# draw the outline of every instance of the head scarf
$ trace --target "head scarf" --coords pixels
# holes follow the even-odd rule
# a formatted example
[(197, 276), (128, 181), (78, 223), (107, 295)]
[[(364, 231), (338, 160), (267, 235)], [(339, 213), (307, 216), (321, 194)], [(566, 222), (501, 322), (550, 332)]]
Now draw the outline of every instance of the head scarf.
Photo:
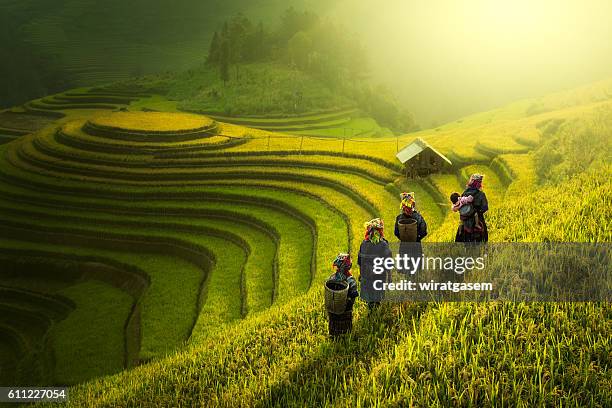
[(409, 215), (414, 211), (416, 207), (416, 203), (414, 197), (414, 192), (404, 192), (400, 194), (401, 200), (400, 208), (404, 214)]
[(339, 253), (333, 262), (332, 269), (336, 271), (336, 274), (343, 274), (348, 277), (348, 276), (352, 276), (350, 270), (352, 266), (352, 261), (350, 257), (350, 254), (346, 253)]
[(482, 187), (483, 175), (476, 173), (471, 175), (467, 185), (468, 188), (472, 188), (480, 190)]
[(365, 240), (369, 241), (377, 245), (383, 237), (384, 239), (384, 225), (383, 220), (379, 218), (375, 218), (365, 223), (364, 226), (366, 229)]

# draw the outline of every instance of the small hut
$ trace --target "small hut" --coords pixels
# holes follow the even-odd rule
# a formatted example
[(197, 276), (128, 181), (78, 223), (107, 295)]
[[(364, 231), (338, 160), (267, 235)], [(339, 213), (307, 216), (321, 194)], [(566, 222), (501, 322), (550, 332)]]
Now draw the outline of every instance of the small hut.
[(400, 162), (404, 165), (406, 173), (406, 177), (416, 177), (425, 176), (435, 172), (439, 172), (451, 166), (452, 162), (446, 157), (420, 138), (417, 138), (398, 152), (396, 156)]

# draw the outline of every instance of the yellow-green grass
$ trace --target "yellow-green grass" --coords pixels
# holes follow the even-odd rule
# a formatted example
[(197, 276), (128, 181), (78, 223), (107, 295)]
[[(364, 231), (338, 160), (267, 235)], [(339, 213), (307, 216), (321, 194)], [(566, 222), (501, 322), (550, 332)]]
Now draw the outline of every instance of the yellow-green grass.
[[(440, 227), (440, 226), (444, 220), (446, 212), (441, 208), (437, 195), (433, 195), (424, 187), (422, 182), (411, 180), (407, 180), (400, 182), (400, 190), (404, 192), (413, 192), (415, 195), (416, 207), (417, 211), (423, 215), (428, 227), (428, 233), (431, 233)], [(400, 210), (399, 204), (396, 209), (399, 215)]]
[(337, 127), (312, 130), (292, 131), (291, 134), (298, 134), (334, 137), (372, 137), (393, 136), (393, 133), (390, 129), (381, 127), (376, 121), (375, 119), (368, 117), (353, 117), (347, 122)]
[[(14, 214), (8, 224), (6, 219), (2, 220), (3, 228), (8, 231), (11, 224), (12, 235), (2, 237), (3, 247), (5, 241), (15, 239), (14, 232), (21, 232), (19, 239), (20, 245), (27, 247), (25, 236), (29, 234), (27, 242), (36, 243), (35, 248), (39, 248), (44, 244), (56, 242), (70, 242), (70, 253), (78, 255), (94, 255), (103, 256), (136, 266), (147, 273), (151, 278), (151, 284), (142, 300), (143, 315), (142, 320), (142, 333), (141, 356), (147, 358), (165, 353), (176, 348), (189, 336), (195, 318), (203, 271), (195, 265), (178, 257), (158, 254), (146, 250), (147, 246), (141, 236), (139, 246), (132, 242), (128, 233), (121, 234), (126, 240), (121, 242), (115, 233), (112, 251), (107, 250), (100, 238), (104, 229), (100, 226), (85, 228), (71, 228), (64, 234), (61, 221), (53, 222), (32, 222), (26, 218), (19, 220)], [(132, 250), (138, 246), (142, 249), (140, 253), (121, 253)], [(232, 245), (228, 244), (227, 252), (232, 251)], [(175, 270), (178, 273), (168, 273)], [(241, 251), (235, 250), (238, 255)]]
[[(485, 192), (490, 205), (495, 206), (500, 206), (504, 198), (506, 192), (506, 188), (496, 173), (489, 166), (483, 165), (472, 165), (461, 168), (460, 172), (460, 177), (461, 182), (468, 182), (470, 175), (477, 173), (484, 175), (483, 182), (483, 186), (482, 190)], [(463, 191), (459, 191), (460, 195)], [(526, 185), (523, 187), (530, 187)]]
[[(357, 236), (363, 233), (358, 226), (368, 219), (375, 215), (382, 215), (384, 219), (392, 221), (397, 213), (396, 206), (400, 198), (366, 180), (356, 183), (354, 179), (349, 176), (339, 175), (332, 181), (323, 185), (329, 187), (325, 196), (325, 200), (332, 203), (339, 202), (345, 202), (349, 205), (356, 206), (347, 199), (357, 200), (361, 209), (351, 211), (361, 216), (353, 227), (355, 231), (359, 231)], [(121, 185), (112, 179), (98, 177), (97, 181), (101, 183), (101, 187), (91, 190), (101, 195), (126, 196), (146, 193), (149, 197), (154, 197), (162, 192), (167, 195), (179, 195), (183, 192), (188, 191), (192, 192), (200, 190), (197, 186), (203, 184), (213, 184), (226, 183), (222, 173), (218, 173), (205, 183), (201, 181), (190, 183), (180, 183), (170, 184), (161, 191), (159, 187), (164, 184), (152, 182), (147, 186), (141, 183), (139, 187), (135, 185)], [(22, 184), (34, 185), (39, 181), (57, 191), (65, 190), (67, 194), (79, 194), (79, 191), (86, 192), (78, 181), (64, 181), (58, 182), (55, 178), (48, 179), (28, 173), (28, 179), (23, 179)], [(285, 185), (296, 185), (302, 193), (311, 194), (313, 190), (319, 191), (319, 179), (315, 179), (315, 183), (309, 182), (305, 176), (292, 177), (293, 182)], [(253, 176), (243, 173), (231, 178), (236, 186), (249, 186), (247, 180)], [(343, 183), (354, 183), (351, 189), (342, 190)], [(268, 178), (280, 181), (287, 179), (283, 177), (274, 177), (271, 172)], [(12, 172), (11, 179), (18, 180), (24, 177)], [(266, 184), (266, 180), (262, 178), (253, 180), (257, 184)], [(374, 203), (375, 208), (370, 204), (370, 200)], [(362, 198), (360, 191), (366, 195)], [(382, 211), (375, 210), (382, 207)], [(305, 186), (302, 181), (307, 182)], [(185, 185), (181, 188), (177, 186)]]
[[(383, 402), (421, 406), (461, 404), (494, 405), (510, 402), (515, 405), (583, 405), (593, 401), (606, 405), (609, 380), (604, 372), (610, 349), (610, 342), (604, 334), (610, 331), (610, 305), (517, 305), (513, 304), (459, 305), (410, 305), (385, 308), (365, 318), (363, 305), (357, 305), (355, 335), (337, 344), (327, 339), (321, 292), (315, 289), (285, 305), (277, 305), (238, 324), (229, 324), (211, 337), (194, 339), (192, 348), (161, 361), (75, 389), (77, 401), (111, 405), (178, 405), (178, 397), (187, 405), (315, 405), (332, 404), (373, 405)], [(547, 214), (554, 214), (556, 195), (567, 189), (566, 205), (575, 200), (577, 193), (589, 198), (579, 207), (572, 207), (567, 217), (589, 221), (593, 218), (581, 208), (605, 217), (609, 196), (610, 169), (597, 169), (599, 175), (579, 189), (576, 179), (539, 194), (533, 185), (516, 187), (519, 178), (509, 186), (523, 192), (523, 198), (511, 210), (505, 201), (495, 203), (488, 216), (489, 225), (500, 238), (513, 233), (516, 239), (547, 239), (535, 233)], [(17, 157), (13, 163), (20, 167), (2, 170), (26, 183), (26, 174), (32, 178), (33, 190), (45, 185), (65, 194), (77, 189), (80, 181), (48, 182), (51, 178), (27, 173), (41, 171), (34, 163), (24, 163)], [(554, 240), (569, 237), (579, 240), (611, 239), (606, 223), (587, 223), (571, 232), (559, 225)], [(263, 184), (262, 180), (223, 180), (224, 187), (185, 187), (159, 186), (135, 187), (138, 197), (145, 193), (220, 189), (230, 194), (232, 185)], [(440, 190), (462, 190), (464, 180), (440, 180), (431, 178)], [(115, 177), (107, 179), (101, 195), (133, 188), (114, 185)], [(318, 239), (317, 254), (326, 253), (331, 260), (335, 252)], [(503, 183), (499, 179), (491, 188), (492, 201), (497, 201)], [(523, 207), (546, 202), (544, 209), (524, 214)], [(529, 167), (520, 162), (528, 155), (508, 155), (521, 168)], [(329, 271), (318, 267), (314, 278), (322, 281)], [(59, 162), (56, 177), (70, 176)], [(502, 140), (495, 140), (492, 146), (503, 152)], [(465, 151), (472, 157), (479, 155), (475, 144), (473, 151)], [(517, 219), (524, 221), (524, 229), (516, 229)], [(397, 212), (396, 197), (389, 214)], [(333, 176), (338, 186), (344, 179)], [(289, 184), (294, 181), (264, 181)], [(359, 179), (359, 190), (367, 186)], [(127, 382), (133, 385), (128, 389), (121, 386)], [(529, 118), (540, 121), (536, 113)], [(467, 171), (487, 169), (479, 166)], [(53, 174), (42, 168), (41, 174)], [(385, 196), (379, 194), (379, 206)], [(252, 196), (264, 197), (259, 191)], [(319, 217), (317, 225), (325, 225)]]
[(148, 97), (144, 97), (130, 103), (128, 108), (131, 110), (148, 110), (168, 112), (178, 112), (177, 105), (177, 101), (168, 100), (164, 97), (160, 95), (153, 95)]
[(609, 209), (612, 204), (612, 187), (610, 183), (612, 172), (611, 165), (605, 164), (594, 168), (558, 185), (544, 186), (531, 193), (517, 188), (516, 193), (501, 207), (490, 210), (488, 216), (491, 230), (495, 231), (495, 239), (502, 242), (511, 241), (544, 242), (612, 242), (612, 228), (609, 218)]
[(508, 176), (511, 177), (512, 182), (507, 188), (506, 193), (508, 197), (513, 197), (519, 195), (527, 189), (534, 188), (537, 182), (537, 176), (535, 171), (534, 158), (529, 154), (521, 154), (517, 155), (511, 154), (506, 155), (500, 155), (495, 159), (498, 160), (509, 170)]
[[(183, 228), (198, 229), (195, 233), (203, 235), (201, 240), (189, 240), (214, 250), (207, 242), (217, 240), (224, 241), (223, 237), (207, 236), (206, 231), (226, 231), (230, 241), (233, 234), (239, 234), (245, 242), (234, 242), (242, 246), (249, 245), (243, 249), (250, 255), (242, 268), (238, 268), (242, 274), (238, 285), (241, 289), (240, 297), (245, 297), (240, 305), (240, 315), (244, 315), (247, 311), (254, 312), (261, 310), (269, 306), (272, 302), (276, 277), (274, 275), (274, 259), (276, 250), (275, 241), (265, 232), (269, 226), (255, 224), (256, 221), (244, 221), (236, 216), (239, 214), (227, 212), (224, 218), (215, 218), (213, 213), (208, 217), (201, 217), (195, 220), (190, 218), (173, 217), (172, 222), (164, 222), (154, 221), (155, 216), (140, 216), (132, 214), (126, 217), (116, 215), (102, 214), (102, 218), (96, 218), (91, 222), (102, 223), (114, 223), (120, 221), (125, 225), (154, 225), (171, 230)], [(0, 207), (8, 213), (12, 212), (18, 214), (26, 211), (31, 212), (32, 218), (41, 219), (50, 217), (48, 208), (41, 212), (34, 206), (20, 202), (17, 209), (11, 209), (12, 204), (0, 199)], [(84, 221), (89, 221), (89, 216), (74, 218), (74, 210), (66, 211), (54, 208), (51, 216), (71, 225), (80, 225)], [(294, 286), (303, 291), (307, 289), (310, 282), (309, 276), (302, 278), (307, 281), (301, 285), (294, 284), (300, 280), (292, 281)], [(220, 308), (224, 309), (222, 302), (210, 301)], [(211, 278), (210, 282), (219, 285), (220, 279)], [(213, 252), (217, 258), (224, 256), (222, 252)], [(217, 265), (220, 269), (225, 266), (222, 262), (217, 261)], [(233, 276), (228, 274), (228, 280)]]
[[(276, 166), (291, 165), (299, 167), (320, 167), (335, 170), (360, 173), (366, 176), (375, 177), (381, 181), (388, 182), (396, 178), (400, 174), (377, 163), (365, 159), (338, 157), (319, 155), (289, 156), (272, 155), (243, 156), (237, 157), (211, 156), (199, 158), (175, 158), (155, 157), (154, 161), (151, 154), (122, 154), (112, 153), (113, 146), (120, 146), (120, 143), (113, 144), (108, 153), (97, 151), (104, 149), (106, 142), (98, 144), (95, 151), (84, 150), (86, 146), (79, 148), (68, 145), (62, 144), (63, 137), (75, 137), (62, 130), (62, 139), (58, 140), (52, 129), (40, 132), (24, 143), (33, 143), (32, 149), (41, 151), (49, 156), (82, 163), (86, 166), (97, 164), (108, 164), (121, 163), (123, 167), (160, 168), (183, 168), (222, 167), (226, 165), (243, 165)], [(214, 139), (218, 137), (204, 138), (202, 143), (209, 143), (208, 139)], [(138, 152), (139, 147), (133, 145), (134, 150)], [(216, 139), (211, 143), (218, 143)], [(142, 147), (145, 153), (147, 148)]]
[(74, 384), (82, 381), (120, 371), (124, 368), (124, 338), (116, 334), (123, 334), (126, 316), (129, 315), (132, 304), (132, 300), (129, 295), (117, 289), (113, 290), (101, 282), (90, 281), (76, 284), (61, 291), (61, 294), (73, 300), (76, 305), (75, 311), (53, 328), (51, 334), (56, 363), (54, 373), (54, 382), (60, 384)]
[[(186, 193), (191, 195), (199, 191), (206, 192), (203, 188), (196, 189), (195, 186), (187, 186), (183, 188), (173, 187), (174, 188), (167, 187), (162, 190), (154, 187), (141, 188), (114, 186), (107, 181), (102, 189), (98, 188), (94, 190), (101, 196), (108, 196), (112, 192), (112, 196), (120, 198), (122, 195), (136, 197), (136, 194), (147, 194), (143, 197), (157, 197), (158, 200), (164, 197), (180, 197)], [(359, 214), (359, 207), (341, 192), (337, 192), (332, 188), (325, 188), (314, 185), (306, 185), (302, 186), (298, 179), (294, 181), (285, 183), (280, 186), (286, 189), (290, 188), (304, 194), (312, 194), (313, 189), (320, 189), (316, 191), (328, 191), (323, 198), (329, 203), (335, 203), (337, 200), (340, 205), (345, 205), (346, 211), (353, 213)], [(34, 187), (36, 179), (41, 182), (40, 186), (49, 186), (55, 191), (61, 191), (71, 186), (76, 188), (82, 185), (78, 183), (67, 182), (52, 178), (38, 177), (28, 173), (28, 178), (23, 181), (23, 185)], [(255, 184), (265, 186), (266, 184), (274, 186), (277, 182), (273, 183), (257, 180)], [(10, 180), (18, 180), (20, 177), (18, 172), (10, 174)], [(278, 192), (278, 198), (283, 199), (289, 198), (294, 194), (289, 195)], [(364, 213), (358, 224), (373, 215), (371, 214)], [(238, 186), (245, 185), (244, 181), (235, 180), (233, 185)], [(66, 194), (66, 196), (79, 193), (73, 190), (70, 194)], [(219, 181), (210, 181), (214, 184), (219, 184)], [(163, 190), (163, 196), (159, 195)], [(5, 170), (11, 172), (7, 167)], [(287, 201), (290, 205), (293, 202)], [(258, 191), (256, 195), (261, 195)]]
[[(392, 197), (391, 199), (396, 201), (397, 199), (396, 197), (390, 196)], [(331, 198), (333, 202), (334, 198), (335, 199), (333, 194)], [(362, 222), (363, 222), (363, 218), (359, 221)], [(360, 230), (359, 235), (361, 235), (361, 231)], [(335, 196), (338, 196), (338, 194), (335, 194)], [(392, 211), (395, 212), (395, 211), (396, 210)], [(133, 191), (132, 189), (131, 191)]]
[[(510, 400), (519, 404), (533, 405), (606, 400), (607, 379), (600, 372), (605, 366), (610, 345), (607, 337), (593, 334), (609, 332), (612, 311), (609, 305), (532, 304), (484, 304), (408, 305), (385, 309), (365, 317), (363, 307), (357, 308), (354, 335), (339, 343), (327, 338), (325, 319), (320, 306), (323, 297), (314, 291), (282, 308), (275, 308), (240, 325), (228, 326), (204, 344), (196, 344), (190, 349), (140, 368), (74, 388), (70, 404), (94, 403), (108, 405), (174, 405), (178, 404), (236, 406), (305, 404), (309, 406), (359, 404), (373, 405), (387, 401), (423, 406), (448, 405), (455, 401), (484, 404)], [(347, 386), (329, 386), (341, 382)], [(551, 316), (544, 323), (541, 316)]]
[[(153, 381), (162, 387), (183, 384), (192, 403), (228, 403), (239, 401), (244, 404), (268, 401), (279, 403), (294, 401), (314, 403), (330, 400), (374, 401), (368, 386), (358, 385), (373, 383), (393, 398), (400, 398), (407, 393), (422, 403), (443, 403), (449, 392), (457, 392), (457, 398), (487, 401), (505, 395), (515, 401), (529, 402), (582, 399), (589, 395), (601, 396), (602, 380), (597, 371), (609, 345), (600, 337), (586, 349), (582, 349), (584, 330), (600, 333), (610, 330), (610, 308), (557, 305), (539, 306), (485, 305), (475, 309), (467, 305), (458, 309), (453, 305), (430, 310), (419, 319), (411, 318), (411, 311), (389, 315), (379, 332), (370, 326), (356, 327), (357, 335), (373, 337), (335, 347), (326, 340), (324, 322), (319, 308), (320, 298), (295, 301), (291, 309), (270, 312), (265, 319), (257, 321), (250, 319), (241, 327), (230, 327), (215, 344), (215, 349), (195, 347), (193, 351), (139, 369), (129, 377), (125, 374), (104, 381), (121, 383), (127, 378), (140, 378), (129, 391), (116, 388), (102, 397), (109, 403), (138, 401), (142, 404), (153, 401), (171, 403), (174, 394), (160, 392), (155, 395), (137, 384)], [(444, 384), (466, 383), (463, 372), (481, 368), (480, 358), (498, 356), (501, 351), (510, 360), (529, 361), (529, 365), (513, 366), (521, 381), (508, 384), (493, 376), (487, 381), (502, 387), (497, 392), (490, 391), (483, 382), (471, 381), (462, 397), (460, 388), (439, 388), (443, 383), (433, 382), (433, 375), (448, 377)], [(329, 384), (339, 368), (346, 364), (343, 359), (347, 352), (360, 357), (358, 361), (381, 370), (349, 370), (344, 379), (350, 387), (338, 394), (311, 392), (322, 384)], [(595, 367), (571, 374), (579, 381), (583, 394), (555, 396), (554, 389), (569, 372), (563, 363), (575, 362), (576, 355), (580, 355), (583, 362), (595, 361)], [(273, 342), (281, 347), (291, 347), (284, 353), (279, 353), (265, 343), (252, 341), (274, 332)], [(408, 368), (411, 377), (424, 379), (430, 388), (413, 386), (411, 382), (401, 381), (405, 372), (401, 366)], [(404, 350), (389, 354), (385, 351), (372, 356), (372, 341)], [(545, 353), (530, 340), (537, 335), (540, 341), (561, 352), (561, 356)], [(494, 339), (503, 333), (499, 325), (508, 325), (509, 336), (502, 350)], [(297, 354), (303, 362), (294, 370), (285, 371)], [(542, 387), (537, 372), (555, 375)], [(166, 373), (181, 369), (182, 377), (173, 379)], [(497, 358), (500, 372), (506, 371), (505, 358)], [(542, 314), (558, 317), (544, 324), (540, 322)], [(526, 341), (517, 343), (513, 333), (521, 333)], [(561, 338), (549, 335), (552, 330), (568, 335)], [(263, 374), (269, 379), (266, 383), (255, 380)], [(265, 360), (265, 364), (255, 364), (257, 356)], [(298, 388), (288, 386), (294, 381), (303, 385)], [(453, 338), (452, 342), (439, 342), (440, 338)], [(213, 387), (220, 383), (227, 384), (221, 389)], [(432, 342), (441, 346), (431, 349)], [(393, 329), (400, 335), (389, 335)], [(241, 346), (243, 340), (251, 347)], [(588, 328), (576, 322), (586, 322)], [(387, 374), (386, 366), (394, 370)], [(198, 384), (187, 385), (194, 379)], [(317, 376), (308, 376), (312, 370)]]
[[(300, 155), (299, 144), (302, 142), (300, 138), (268, 133), (252, 129), (240, 128), (241, 132), (226, 132), (227, 125), (220, 125), (216, 136), (185, 141), (171, 141), (154, 143), (143, 141), (115, 140), (103, 137), (93, 136), (82, 130), (85, 120), (69, 122), (59, 131), (63, 139), (58, 142), (66, 144), (74, 145), (73, 140), (78, 143), (75, 147), (90, 150), (87, 146), (95, 146), (95, 151), (100, 152), (107, 145), (109, 153), (118, 148), (138, 148), (143, 149), (143, 153), (152, 150), (166, 150), (169, 154), (174, 149), (203, 146), (203, 148), (217, 144), (218, 149), (228, 147), (221, 153), (208, 153), (208, 155), (185, 155), (185, 158), (200, 158), (214, 156), (230, 157), (235, 158), (240, 154), (249, 155)], [(338, 139), (304, 138), (304, 153), (315, 152), (319, 155), (328, 155), (337, 159), (341, 152), (343, 143), (350, 144), (355, 142), (349, 141), (344, 142)], [(366, 154), (358, 154), (354, 159), (372, 160), (376, 163), (396, 171), (401, 169), (398, 163), (392, 160), (385, 160)], [(243, 140), (244, 148), (236, 149), (240, 144), (236, 143), (236, 146), (226, 146), (222, 143), (227, 141), (231, 138), (238, 138), (233, 140), (235, 144), (236, 140)], [(40, 133), (38, 137), (49, 139), (52, 134), (51, 130)], [(370, 146), (375, 146), (372, 141), (364, 141)], [(346, 154), (355, 154), (346, 150)], [(278, 140), (284, 141), (278, 145)], [(271, 135), (268, 141), (267, 135)], [(86, 142), (83, 146), (82, 142)]]
[(326, 215), (323, 211), (318, 211), (318, 212), (323, 214), (320, 215), (324, 217), (327, 219), (328, 225), (331, 217), (325, 217)]
[(292, 126), (304, 124), (315, 124), (321, 122), (325, 122), (336, 119), (343, 119), (348, 117), (357, 112), (354, 108), (344, 108), (342, 109), (334, 109), (326, 111), (301, 114), (289, 116), (254, 116), (234, 117), (219, 115), (213, 115), (214, 118), (222, 122), (232, 123), (237, 125), (250, 126), (257, 128), (258, 125), (267, 126)]
[(115, 112), (109, 115), (97, 116), (89, 121), (91, 125), (101, 128), (125, 131), (144, 132), (151, 132), (158, 133), (163, 132), (178, 133), (192, 131), (212, 126), (215, 122), (207, 117), (199, 115), (180, 113), (152, 112)]
[[(194, 220), (177, 218), (171, 223), (154, 223), (146, 218), (131, 215), (124, 220), (114, 215), (106, 215), (101, 218), (76, 218), (60, 210), (54, 210), (52, 219), (58, 218), (57, 222), (45, 220), (50, 217), (45, 212), (32, 211), (31, 206), (20, 203), (19, 209), (13, 210), (5, 206), (2, 210), (15, 216), (22, 214), (38, 220), (42, 228), (51, 225), (56, 226), (64, 224), (82, 226), (84, 222), (96, 225), (109, 225), (111, 230), (121, 225), (129, 226), (137, 232), (140, 225), (151, 228), (155, 225), (169, 230), (168, 236), (173, 236), (208, 248), (215, 254), (216, 266), (222, 273), (208, 277), (207, 291), (210, 296), (201, 313), (210, 321), (209, 326), (214, 327), (219, 321), (229, 320), (242, 316), (247, 309), (260, 310), (270, 305), (274, 288), (273, 261), (275, 250), (274, 242), (270, 241), (269, 236), (260, 231), (250, 228), (248, 224), (236, 223), (226, 219), (222, 220), (214, 219)], [(231, 242), (232, 231), (239, 233), (244, 242), (236, 242), (248, 253), (253, 253), (244, 266), (236, 264), (237, 260), (231, 258), (237, 256), (218, 251), (227, 240), (218, 236), (207, 234), (207, 230), (215, 232), (215, 228), (223, 228)], [(303, 276), (292, 282), (298, 291), (305, 291), (310, 283), (310, 276)], [(175, 234), (174, 229), (186, 228), (193, 230), (199, 228), (194, 234)], [(237, 288), (239, 292), (229, 297), (215, 298), (221, 293), (227, 294), (230, 288)], [(101, 233), (108, 230), (106, 226), (96, 229)], [(242, 302), (234, 303), (238, 299), (242, 299)], [(228, 260), (221, 258), (228, 255)], [(225, 252), (230, 252), (231, 246)]]
[[(107, 183), (108, 179), (113, 179), (115, 184), (151, 186), (193, 185), (201, 183), (205, 180), (212, 181), (222, 179), (268, 179), (306, 181), (317, 184), (336, 185), (346, 193), (354, 194), (366, 207), (374, 206), (376, 212), (388, 207), (389, 201), (395, 201), (399, 199), (374, 182), (351, 174), (341, 173), (332, 173), (326, 170), (285, 168), (275, 167), (271, 168), (246, 166), (242, 168), (238, 166), (223, 168), (205, 169), (160, 169), (154, 177), (150, 176), (153, 169), (148, 172), (140, 170), (135, 172), (125, 169), (119, 170), (118, 166), (93, 166), (86, 168), (82, 165), (65, 161), (55, 163), (55, 159), (49, 158), (34, 149), (30, 149), (26, 144), (21, 146), (28, 151), (27, 157), (37, 157), (25, 163), (23, 155), (16, 154), (14, 150), (8, 149), (5, 158), (18, 167), (29, 172), (29, 181), (35, 181), (39, 177), (37, 173), (59, 178), (67, 185), (83, 188), (83, 181)], [(12, 169), (8, 167), (4, 170), (9, 173)]]
[[(333, 182), (345, 186), (349, 186), (357, 194), (365, 199), (379, 209), (385, 209), (384, 213), (378, 212), (386, 220), (388, 225), (391, 225), (398, 211), (393, 204), (398, 202), (398, 197), (390, 193), (366, 180), (360, 180), (351, 175), (337, 174), (332, 174), (328, 172), (311, 170), (305, 171), (306, 170), (298, 171), (287, 168), (287, 172), (292, 175), (294, 180), (298, 181), (308, 175), (313, 175), (328, 180), (333, 175)], [(229, 168), (217, 168), (211, 169), (207, 172), (214, 174), (214, 179), (223, 179), (224, 172), (235, 173), (239, 167), (235, 167)], [(282, 168), (274, 167), (269, 171), (264, 168), (260, 170), (269, 178), (278, 178)], [(236, 174), (242, 179), (251, 179), (255, 176), (253, 170)], [(69, 175), (58, 173), (54, 173), (47, 170), (45, 173), (51, 174), (55, 174), (64, 178), (74, 178), (74, 174)], [(160, 174), (168, 175), (176, 171), (172, 169), (159, 170)], [(77, 176), (77, 179), (95, 181), (95, 178)], [(143, 182), (140, 184), (149, 184), (162, 185), (164, 183), (157, 180), (151, 183)], [(205, 180), (199, 180), (188, 184), (200, 184)], [(360, 229), (356, 226), (361, 224), (364, 220), (359, 220), (354, 228)], [(114, 178), (107, 174), (108, 178)], [(361, 231), (355, 235), (361, 235)], [(88, 169), (90, 172), (91, 168), (89, 165)], [(130, 183), (134, 184), (132, 179)], [(66, 165), (65, 161), (62, 166)]]
[(130, 152), (130, 156), (134, 156), (145, 155), (153, 152), (179, 150), (182, 148), (193, 148), (200, 147), (204, 150), (206, 148), (223, 148), (229, 142), (238, 143), (229, 137), (217, 135), (202, 137), (195, 137), (191, 140), (173, 141), (171, 137), (166, 141), (151, 142), (134, 140), (119, 140), (106, 137), (87, 134), (81, 130), (84, 121), (73, 121), (66, 124), (58, 130), (50, 129), (41, 132), (39, 136), (48, 138), (52, 136), (63, 144), (74, 145), (87, 151), (89, 150), (101, 152), (126, 151)]
[[(2, 362), (9, 361), (9, 367), (3, 365), (3, 369), (0, 373), (0, 380), (4, 384), (20, 385), (29, 382), (54, 382), (53, 374), (55, 363), (54, 359), (49, 358), (53, 349), (47, 336), (48, 331), (64, 319), (75, 309), (75, 303), (66, 297), (38, 292), (7, 286), (5, 281), (0, 279), (0, 308), (4, 315), (0, 319), (0, 323), (2, 335), (3, 353), (6, 347), (12, 356), (1, 355)], [(3, 258), (3, 266), (10, 269), (10, 262)], [(34, 326), (35, 331), (29, 330), (28, 325)]]
[[(18, 279), (14, 278), (1, 280), (12, 287), (34, 288), (49, 293), (59, 293), (73, 300), (76, 306), (67, 319), (53, 326), (49, 334), (55, 355), (53, 378), (49, 382), (71, 384), (87, 380), (107, 373), (118, 372), (125, 367), (125, 337), (128, 333), (124, 328), (133, 303), (132, 297), (124, 291), (101, 281), (79, 282), (49, 273), (48, 275), (37, 279), (28, 278)], [(32, 254), (48, 251), (52, 253), (64, 253), (84, 259), (126, 259), (125, 255), (105, 250), (95, 250), (59, 244), (49, 244), (42, 242), (29, 242), (3, 237), (0, 241), (0, 247), (5, 252), (23, 253), (28, 251)], [(78, 289), (74, 290), (74, 285), (87, 289), (95, 288), (95, 293), (85, 293)], [(144, 266), (144, 262), (135, 261), (134, 265)], [(105, 299), (106, 303), (98, 304), (99, 299)]]
[(445, 217), (443, 222), (438, 229), (434, 231), (426, 240), (433, 242), (446, 242), (454, 239), (459, 221), (459, 217), (457, 213), (450, 211), (451, 207), (450, 197), (451, 193), (455, 192), (462, 193), (466, 186), (461, 183), (456, 174), (433, 174), (427, 178), (426, 182), (430, 183), (440, 194), (437, 198), (443, 201), (436, 203), (445, 211)]
[[(159, 214), (163, 214), (163, 219), (173, 220), (177, 217), (187, 217), (191, 220), (231, 217), (248, 223), (255, 216), (259, 226), (268, 225), (272, 228), (271, 234), (283, 230), (278, 247), (278, 257), (279, 281), (275, 296), (282, 301), (295, 295), (306, 289), (310, 283), (310, 277), (301, 273), (308, 269), (311, 260), (309, 256), (295, 257), (291, 255), (297, 253), (308, 254), (312, 253), (312, 243), (310, 234), (304, 234), (304, 228), (310, 228), (301, 219), (300, 212), (288, 214), (264, 202), (258, 203), (241, 202), (236, 194), (232, 196), (204, 196), (197, 199), (184, 198), (181, 202), (153, 201), (145, 199), (140, 202), (134, 203), (105, 199), (91, 198), (68, 195), (44, 193), (26, 188), (15, 187), (0, 183), (0, 188), (6, 198), (22, 205), (32, 203), (39, 207), (46, 207), (46, 211), (56, 213), (62, 206), (83, 212), (105, 212), (113, 214), (126, 214), (132, 217), (136, 214), (146, 214), (159, 222)], [(292, 194), (275, 194), (291, 203)], [(175, 196), (180, 199), (180, 193)], [(248, 311), (255, 311), (252, 307)]]

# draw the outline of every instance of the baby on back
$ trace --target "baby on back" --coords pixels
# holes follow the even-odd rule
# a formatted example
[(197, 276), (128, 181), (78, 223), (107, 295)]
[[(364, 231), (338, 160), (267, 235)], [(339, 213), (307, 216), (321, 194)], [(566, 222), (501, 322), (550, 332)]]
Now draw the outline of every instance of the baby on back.
[(455, 192), (450, 195), (450, 200), (452, 203), (452, 210), (455, 212), (459, 211), (461, 221), (465, 229), (469, 232), (478, 231), (482, 231), (483, 228), (478, 215), (472, 204), (474, 198), (472, 195), (460, 196), (459, 193)]
[(453, 204), (452, 209), (454, 212), (458, 211), (463, 205), (467, 204), (472, 203), (474, 199), (472, 195), (466, 196), (460, 196), (459, 193), (455, 192), (451, 194), (450, 199), (452, 203)]

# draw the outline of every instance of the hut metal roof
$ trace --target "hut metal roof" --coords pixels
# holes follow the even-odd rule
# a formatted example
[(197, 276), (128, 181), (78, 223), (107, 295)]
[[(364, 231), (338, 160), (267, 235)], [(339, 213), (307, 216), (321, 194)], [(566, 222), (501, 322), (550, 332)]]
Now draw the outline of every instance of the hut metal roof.
[(399, 161), (403, 164), (405, 163), (423, 151), (427, 149), (432, 150), (435, 154), (439, 156), (449, 164), (452, 165), (452, 162), (446, 157), (426, 142), (420, 138), (416, 138), (416, 139), (406, 146), (399, 151), (396, 155)]

